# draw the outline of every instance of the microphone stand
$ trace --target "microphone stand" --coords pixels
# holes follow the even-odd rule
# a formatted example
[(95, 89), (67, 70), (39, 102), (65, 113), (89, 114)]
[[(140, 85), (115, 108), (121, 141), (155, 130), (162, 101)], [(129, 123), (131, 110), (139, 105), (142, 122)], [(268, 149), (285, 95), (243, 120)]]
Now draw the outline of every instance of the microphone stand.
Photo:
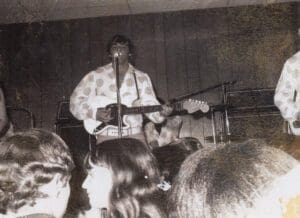
[(116, 76), (116, 81), (117, 93), (117, 97), (118, 115), (118, 137), (121, 138), (122, 138), (122, 111), (120, 95), (120, 83), (119, 62), (119, 54), (117, 53), (115, 54), (114, 55), (114, 65)]
[(107, 208), (101, 208), (101, 218), (108, 218), (107, 212)]
[(224, 116), (225, 122), (225, 132), (227, 135), (229, 144), (231, 141), (231, 137), (230, 126), (228, 113), (227, 98), (226, 91), (227, 93), (227, 88), (228, 84), (224, 84), (226, 83), (222, 84), (223, 100), (224, 110), (225, 118)]

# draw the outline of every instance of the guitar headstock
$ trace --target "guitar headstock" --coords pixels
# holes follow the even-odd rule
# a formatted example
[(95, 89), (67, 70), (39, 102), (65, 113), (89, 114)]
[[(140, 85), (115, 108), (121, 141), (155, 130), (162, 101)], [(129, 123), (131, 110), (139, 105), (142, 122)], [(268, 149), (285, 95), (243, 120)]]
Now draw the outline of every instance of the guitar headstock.
[(193, 99), (187, 99), (189, 100), (185, 100), (182, 104), (182, 107), (186, 110), (187, 110), (189, 114), (196, 112), (200, 110), (204, 113), (208, 112), (209, 110), (209, 104), (208, 106), (207, 102), (197, 100)]

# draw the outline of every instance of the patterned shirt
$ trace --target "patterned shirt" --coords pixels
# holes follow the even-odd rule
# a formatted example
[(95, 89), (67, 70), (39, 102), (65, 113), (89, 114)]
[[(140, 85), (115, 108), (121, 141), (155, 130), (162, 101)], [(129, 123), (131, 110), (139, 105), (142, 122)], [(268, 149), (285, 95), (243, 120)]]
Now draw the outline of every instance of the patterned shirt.
[[(293, 121), (297, 119), (297, 113), (300, 112), (300, 51), (299, 51), (285, 62), (282, 72), (275, 91), (274, 101), (276, 106), (278, 107), (281, 113), (283, 118), (288, 121)], [(297, 94), (295, 99), (295, 90)]]
[[(92, 119), (96, 120), (96, 116), (97, 108), (102, 108), (108, 105), (108, 104), (117, 103), (117, 94), (116, 77), (111, 63), (88, 73), (83, 79), (82, 79), (73, 92), (70, 98), (70, 111), (78, 120)], [(133, 106), (134, 101), (138, 100), (138, 93), (140, 97), (140, 106), (153, 105), (158, 105), (159, 103), (154, 92), (151, 81), (148, 75), (136, 69), (130, 64), (128, 70), (126, 73), (120, 88), (120, 93), (121, 103), (129, 107)], [(129, 127), (142, 127), (142, 114), (136, 114), (134, 115), (124, 115), (123, 120)], [(163, 122), (164, 118), (159, 112), (147, 113), (146, 115), (150, 120), (156, 123), (160, 123)], [(134, 73), (136, 76), (136, 81), (135, 83)]]

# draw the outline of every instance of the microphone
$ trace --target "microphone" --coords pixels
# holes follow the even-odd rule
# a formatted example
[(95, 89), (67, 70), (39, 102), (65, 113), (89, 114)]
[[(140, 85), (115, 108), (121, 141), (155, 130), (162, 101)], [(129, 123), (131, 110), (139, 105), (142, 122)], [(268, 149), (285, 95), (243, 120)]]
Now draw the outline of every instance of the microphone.
[(118, 51), (114, 51), (116, 52), (113, 52), (113, 57), (116, 58), (120, 56), (120, 53)]

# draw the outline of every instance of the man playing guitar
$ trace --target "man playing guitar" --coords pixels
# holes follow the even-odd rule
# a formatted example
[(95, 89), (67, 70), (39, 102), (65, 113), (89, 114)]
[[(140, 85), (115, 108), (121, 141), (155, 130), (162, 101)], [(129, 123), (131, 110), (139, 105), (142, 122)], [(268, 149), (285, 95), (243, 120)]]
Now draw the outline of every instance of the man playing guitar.
[(283, 118), (289, 122), (290, 129), (295, 136), (300, 136), (300, 77), (300, 51), (299, 51), (286, 61), (283, 68), (281, 75), (276, 88), (275, 93), (274, 100), (275, 104), (279, 109)]
[[(119, 74), (119, 97), (121, 104), (129, 107), (133, 107), (153, 105), (160, 105), (155, 95), (150, 78), (147, 74), (140, 71), (130, 64), (129, 60), (132, 56), (132, 45), (129, 39), (121, 35), (115, 35), (108, 45), (108, 52), (112, 58), (112, 62), (95, 70), (88, 73), (77, 86), (70, 97), (70, 111), (77, 119), (85, 121), (97, 121), (106, 123), (114, 119), (111, 109), (106, 106), (117, 102), (117, 93), (116, 66), (118, 66)], [(122, 127), (121, 133), (122, 137), (131, 137), (136, 138), (145, 143), (145, 138), (142, 129), (143, 118), (141, 113), (137, 114), (124, 115), (123, 121), (127, 127)], [(97, 129), (92, 130), (97, 139), (97, 143), (114, 138), (120, 137), (120, 131), (117, 126), (111, 125), (102, 131), (97, 132)], [(146, 113), (145, 115), (154, 123), (161, 123), (172, 111), (171, 106), (162, 106), (162, 110), (159, 112)]]

